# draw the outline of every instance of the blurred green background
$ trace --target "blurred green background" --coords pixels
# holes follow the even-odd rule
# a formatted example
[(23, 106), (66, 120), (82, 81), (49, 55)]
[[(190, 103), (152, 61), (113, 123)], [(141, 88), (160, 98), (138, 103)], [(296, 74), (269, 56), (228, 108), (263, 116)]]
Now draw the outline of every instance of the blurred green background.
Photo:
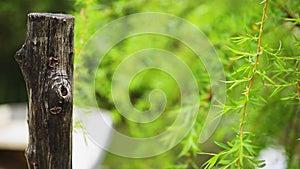
[[(115, 107), (111, 94), (111, 82), (114, 72), (120, 63), (132, 53), (142, 49), (154, 47), (170, 51), (175, 54), (187, 64), (195, 76), (199, 87), (199, 101), (202, 106), (199, 111), (196, 123), (183, 141), (179, 145), (167, 152), (158, 156), (144, 159), (135, 159), (122, 157), (109, 153), (104, 162), (109, 168), (118, 169), (137, 169), (141, 168), (158, 169), (198, 169), (209, 156), (198, 153), (205, 152), (219, 152), (221, 147), (214, 145), (214, 141), (219, 141), (225, 144), (235, 138), (239, 138), (238, 133), (243, 106), (247, 100), (244, 94), (247, 90), (248, 80), (253, 71), (253, 66), (257, 49), (257, 41), (260, 27), (264, 1), (258, 0), (200, 0), (196, 1), (174, 0), (138, 0), (134, 1), (118, 0), (113, 1), (105, 0), (77, 0), (75, 7), (76, 24), (75, 47), (77, 54), (81, 51), (86, 41), (102, 26), (114, 20), (127, 15), (140, 12), (162, 12), (175, 15), (189, 21), (201, 30), (208, 37), (222, 61), (227, 80), (227, 101), (222, 122), (210, 140), (203, 144), (197, 142), (205, 118), (210, 106), (210, 94), (209, 78), (203, 65), (190, 49), (178, 41), (170, 38), (156, 35), (147, 35), (131, 37), (119, 43), (110, 50), (100, 65), (95, 79), (97, 100), (100, 107), (111, 111), (113, 116), (116, 130), (129, 136), (140, 137), (152, 136), (167, 129), (169, 123), (177, 114), (180, 107), (177, 91), (172, 79), (161, 73), (148, 71), (137, 75), (132, 81), (129, 87), (129, 93), (133, 106), (141, 111), (149, 109), (148, 95), (151, 91), (158, 88), (164, 91), (168, 99), (167, 107), (160, 118), (149, 124), (143, 124), (135, 123), (121, 116)], [(288, 157), (288, 169), (297, 169), (300, 160), (299, 153), (300, 149), (297, 140), (300, 136), (299, 124), (299, 103), (296, 84), (299, 79), (299, 21), (300, 1), (286, 0), (270, 0), (262, 43), (263, 51), (259, 61), (258, 69), (260, 74), (256, 74), (247, 109), (246, 126), (245, 132), (252, 136), (257, 135), (253, 139), (245, 138), (254, 145), (255, 153), (245, 155), (245, 159), (257, 156), (260, 150), (271, 145), (283, 146)], [(87, 67), (77, 55), (75, 62), (79, 67), (75, 70), (82, 72), (83, 78), (91, 78)], [(78, 80), (75, 76), (76, 90), (82, 92), (90, 90), (90, 86), (83, 80)], [(90, 95), (76, 98), (78, 102), (87, 104), (94, 98)], [(240, 155), (232, 153), (223, 163), (229, 163)], [(250, 162), (245, 164), (245, 168), (254, 168)], [(165, 140), (166, 145), (172, 141), (172, 136)], [(233, 161), (231, 168), (238, 168)], [(219, 164), (217, 168), (223, 165)]]

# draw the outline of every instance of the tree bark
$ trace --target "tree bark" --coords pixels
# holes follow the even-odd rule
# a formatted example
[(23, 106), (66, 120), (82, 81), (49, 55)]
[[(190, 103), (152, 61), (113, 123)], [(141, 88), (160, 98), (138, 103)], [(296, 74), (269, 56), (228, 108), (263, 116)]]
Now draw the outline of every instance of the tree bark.
[(74, 17), (70, 15), (60, 14), (38, 13), (30, 13), (28, 16), (28, 21), (27, 25), (28, 29), (25, 43), (21, 49), (16, 53), (15, 57), (20, 67), (26, 83), (28, 98), (28, 112), (27, 121), (29, 129), (29, 143), (25, 153), (29, 169), (72, 169), (72, 120), (73, 98), (73, 65), (74, 51), (73, 47), (74, 27)]

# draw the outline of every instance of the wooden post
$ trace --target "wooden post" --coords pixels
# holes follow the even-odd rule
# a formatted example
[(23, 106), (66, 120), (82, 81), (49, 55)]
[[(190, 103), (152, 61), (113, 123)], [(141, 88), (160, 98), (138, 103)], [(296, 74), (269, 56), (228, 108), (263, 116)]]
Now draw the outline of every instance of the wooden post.
[(22, 71), (26, 84), (28, 96), (28, 116), (27, 121), (29, 128), (29, 143), (25, 153), (29, 169), (72, 169), (72, 120), (73, 98), (73, 57), (74, 17), (70, 15), (60, 14), (38, 13), (30, 13), (28, 16), (28, 21), (27, 25), (28, 29), (26, 41), (22, 48), (16, 53), (15, 57)]

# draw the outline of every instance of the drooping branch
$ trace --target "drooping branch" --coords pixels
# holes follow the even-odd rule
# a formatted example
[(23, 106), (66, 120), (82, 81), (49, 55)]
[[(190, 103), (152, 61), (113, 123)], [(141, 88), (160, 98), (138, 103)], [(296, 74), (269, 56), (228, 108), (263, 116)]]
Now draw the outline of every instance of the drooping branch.
[[(243, 106), (243, 110), (241, 120), (239, 131), (239, 135), (241, 143), (243, 142), (245, 121), (247, 114), (247, 110), (248, 102), (249, 98), (248, 98), (253, 87), (253, 84), (255, 76), (254, 76), (257, 71), (257, 67), (259, 62), (259, 57), (261, 54), (261, 44), (263, 32), (264, 25), (266, 18), (267, 9), (268, 5), (268, 0), (266, 0), (263, 8), (263, 12), (261, 22), (258, 39), (257, 45), (256, 58), (253, 69), (253, 73), (249, 79), (250, 79), (245, 95), (247, 99), (244, 104)], [(237, 165), (239, 169), (241, 168), (241, 158), (239, 158), (237, 162)]]
[[(298, 99), (299, 103), (300, 101), (300, 79), (299, 78), (297, 79), (296, 88)], [(300, 59), (298, 59), (298, 65), (296, 70), (298, 71), (296, 72), (300, 72)], [(300, 76), (298, 76), (296, 77), (300, 77)]]

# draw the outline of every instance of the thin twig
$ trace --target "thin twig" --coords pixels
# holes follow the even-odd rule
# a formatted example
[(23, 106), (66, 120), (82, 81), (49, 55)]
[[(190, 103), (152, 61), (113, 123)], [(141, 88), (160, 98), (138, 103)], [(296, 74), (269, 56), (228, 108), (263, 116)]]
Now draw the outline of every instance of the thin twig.
[[(298, 99), (300, 103), (300, 82), (299, 77), (297, 80), (296, 88), (298, 96)], [(300, 59), (298, 59), (298, 63), (297, 72), (299, 72), (300, 70)], [(300, 76), (296, 76), (298, 77)]]
[[(254, 76), (257, 70), (257, 67), (259, 63), (259, 57), (261, 54), (261, 44), (263, 32), (264, 24), (267, 16), (266, 15), (268, 4), (268, 0), (266, 0), (263, 8), (263, 12), (261, 22), (258, 39), (257, 48), (256, 59), (253, 70), (253, 73), (250, 78), (249, 84), (247, 88), (246, 94), (247, 99), (244, 104), (243, 106), (243, 110), (240, 127), (239, 133), (240, 135), (240, 139), (241, 143), (243, 142), (244, 126), (245, 120), (247, 113), (248, 98), (250, 94), (253, 85), (254, 77)], [(240, 169), (241, 167), (241, 161), (240, 157), (237, 162), (238, 168)]]

